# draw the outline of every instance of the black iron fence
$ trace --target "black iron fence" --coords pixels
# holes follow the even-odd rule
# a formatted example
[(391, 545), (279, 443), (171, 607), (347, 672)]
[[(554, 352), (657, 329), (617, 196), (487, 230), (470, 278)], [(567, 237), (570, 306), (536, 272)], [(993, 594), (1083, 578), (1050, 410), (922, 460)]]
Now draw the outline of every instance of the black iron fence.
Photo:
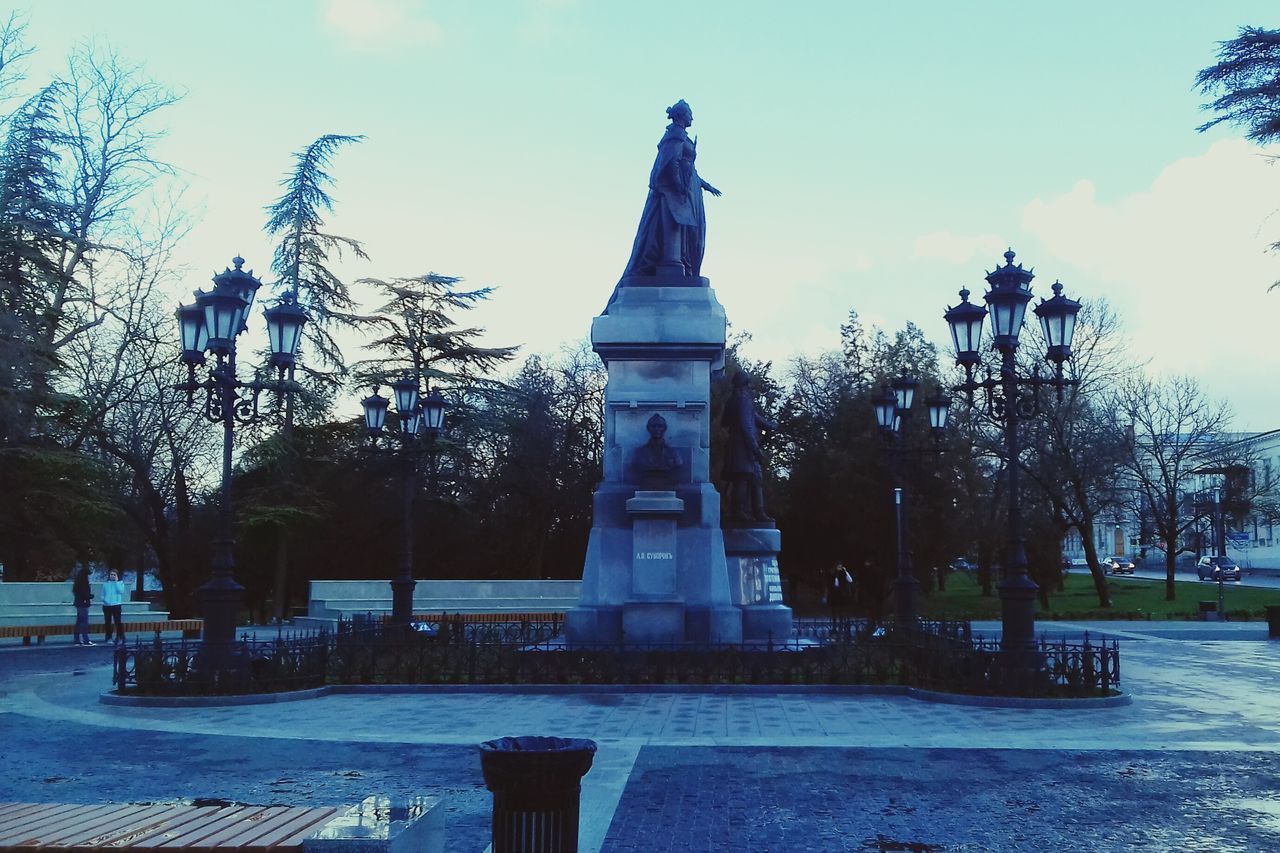
[(966, 622), (925, 622), (909, 632), (856, 620), (797, 620), (793, 636), (785, 642), (733, 645), (567, 644), (560, 634), (561, 623), (528, 621), (469, 624), (461, 621), (437, 620), (404, 626), (373, 620), (342, 622), (336, 632), (259, 641), (247, 637), (206, 664), (200, 656), (210, 654), (194, 643), (156, 643), (116, 651), (117, 692), (162, 695), (284, 691), (331, 684), (695, 685), (767, 684), (786, 685), (896, 685), (967, 694), (1042, 697), (1111, 696), (1120, 686), (1118, 642), (1040, 642), (1034, 650), (1016, 654), (1001, 649), (998, 642), (973, 638)]
[(118, 693), (156, 695), (203, 695), (268, 693), (322, 687), (326, 682), (333, 637), (323, 632), (315, 634), (281, 634), (266, 641), (247, 636), (225, 646), (206, 646), (198, 641), (157, 641), (118, 648), (115, 652), (113, 680)]

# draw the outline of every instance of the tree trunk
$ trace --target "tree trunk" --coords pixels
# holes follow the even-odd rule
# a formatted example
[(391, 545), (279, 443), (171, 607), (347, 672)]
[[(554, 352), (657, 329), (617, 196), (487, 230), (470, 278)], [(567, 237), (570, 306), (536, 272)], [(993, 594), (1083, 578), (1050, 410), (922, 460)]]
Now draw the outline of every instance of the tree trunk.
[(1095, 586), (1100, 608), (1110, 608), (1112, 603), (1109, 592), (1109, 585), (1105, 573), (1099, 564), (1096, 546), (1094, 542), (1094, 527), (1091, 518), (1082, 523), (1079, 527), (1086, 559)]
[(276, 542), (273, 590), (272, 598), (273, 604), (273, 611), (272, 615), (276, 622), (283, 622), (288, 614), (288, 577), (289, 543), (288, 530), (282, 526), (277, 533)]
[(1166, 601), (1172, 601), (1176, 600), (1175, 587), (1175, 571), (1177, 551), (1167, 539), (1166, 542), (1166, 581), (1165, 585), (1166, 589)]

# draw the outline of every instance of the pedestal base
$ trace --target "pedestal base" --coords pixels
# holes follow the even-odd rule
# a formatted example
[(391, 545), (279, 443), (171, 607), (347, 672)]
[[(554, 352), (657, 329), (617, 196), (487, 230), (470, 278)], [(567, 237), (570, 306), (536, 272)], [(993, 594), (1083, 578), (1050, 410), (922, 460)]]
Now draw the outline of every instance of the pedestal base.
[(579, 644), (616, 644), (622, 641), (623, 624), (621, 607), (611, 606), (578, 606), (566, 612), (565, 621), (565, 633), (569, 645)]
[(709, 607), (687, 607), (685, 615), (685, 639), (690, 642), (704, 644), (737, 644), (742, 642), (744, 638), (742, 612), (736, 607), (719, 608)]
[(734, 602), (741, 608), (743, 638), (747, 641), (771, 641), (779, 643), (790, 641), (792, 629), (792, 610), (782, 602), (781, 583), (776, 557), (781, 547), (781, 533), (775, 528), (730, 528), (723, 531), (730, 588), (734, 595)]
[(685, 606), (678, 602), (638, 602), (632, 601), (622, 606), (622, 642), (626, 644), (647, 645), (681, 643), (685, 641)]
[(791, 608), (784, 605), (757, 605), (742, 608), (742, 615), (744, 639), (751, 641), (768, 641), (779, 644), (788, 642), (791, 638), (793, 621)]

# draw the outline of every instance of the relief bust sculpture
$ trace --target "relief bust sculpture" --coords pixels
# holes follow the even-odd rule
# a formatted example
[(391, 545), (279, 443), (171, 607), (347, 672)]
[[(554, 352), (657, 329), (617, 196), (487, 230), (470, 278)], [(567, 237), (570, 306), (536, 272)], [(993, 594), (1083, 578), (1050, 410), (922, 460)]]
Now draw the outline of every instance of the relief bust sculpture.
[(656, 489), (665, 489), (674, 485), (676, 473), (680, 466), (681, 460), (678, 451), (666, 444), (665, 437), (667, 422), (661, 415), (655, 413), (646, 424), (650, 439), (634, 452), (633, 463), (643, 488)]
[(658, 145), (658, 153), (650, 175), (648, 194), (624, 277), (664, 275), (699, 276), (704, 251), (706, 224), (703, 190), (720, 197), (721, 191), (700, 178), (695, 167), (697, 140), (690, 140), (687, 130), (693, 119), (691, 108), (683, 99), (666, 110), (671, 122)]

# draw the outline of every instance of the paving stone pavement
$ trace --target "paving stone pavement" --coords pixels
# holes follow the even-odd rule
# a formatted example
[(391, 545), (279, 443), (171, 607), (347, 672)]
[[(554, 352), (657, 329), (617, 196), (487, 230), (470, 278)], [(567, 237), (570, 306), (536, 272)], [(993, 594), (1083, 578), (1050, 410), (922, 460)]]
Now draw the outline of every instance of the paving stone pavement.
[(98, 695), (110, 687), (106, 655), (93, 648), (0, 649), (0, 798), (79, 802), (211, 798), (264, 803), (350, 803), (368, 794), (447, 794), (450, 850), (483, 851), (489, 812), (473, 746), (483, 740), (511, 734), (551, 734), (595, 739), (601, 748), (583, 787), (582, 850), (1280, 850), (1280, 644), (1265, 641), (1265, 625), (1127, 624), (1042, 626), (1057, 631), (1093, 631), (1121, 637), (1123, 688), (1134, 697), (1130, 705), (1098, 709), (1017, 709), (938, 704), (894, 696), (806, 693), (397, 693), (338, 695), (291, 703), (200, 708), (123, 707), (100, 704)]

